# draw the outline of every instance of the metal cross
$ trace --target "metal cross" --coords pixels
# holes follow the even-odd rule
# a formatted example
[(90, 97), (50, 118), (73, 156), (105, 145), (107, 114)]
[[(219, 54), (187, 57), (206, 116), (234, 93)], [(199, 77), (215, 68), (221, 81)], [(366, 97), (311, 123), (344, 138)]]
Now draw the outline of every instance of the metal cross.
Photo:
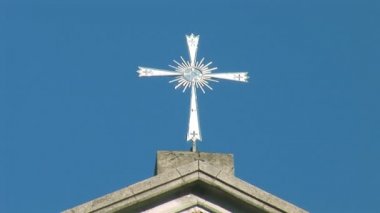
[(196, 153), (196, 144), (197, 140), (201, 141), (202, 139), (200, 131), (199, 118), (198, 113), (196, 89), (199, 88), (205, 94), (204, 86), (212, 90), (212, 88), (209, 84), (209, 81), (218, 82), (216, 79), (220, 79), (244, 82), (247, 82), (249, 77), (247, 72), (212, 73), (212, 71), (216, 70), (216, 67), (209, 67), (212, 63), (203, 64), (204, 58), (199, 61), (196, 60), (199, 39), (199, 35), (190, 34), (192, 35), (186, 36), (190, 59), (190, 61), (186, 61), (181, 56), (181, 63), (174, 60), (173, 61), (177, 66), (168, 65), (174, 69), (174, 71), (143, 67), (137, 67), (139, 68), (138, 72), (140, 77), (160, 76), (175, 77), (175, 79), (170, 81), (170, 83), (177, 82), (175, 89), (183, 86), (183, 92), (185, 92), (187, 88), (191, 88), (190, 111), (189, 123), (188, 126), (187, 141), (192, 141), (192, 151)]

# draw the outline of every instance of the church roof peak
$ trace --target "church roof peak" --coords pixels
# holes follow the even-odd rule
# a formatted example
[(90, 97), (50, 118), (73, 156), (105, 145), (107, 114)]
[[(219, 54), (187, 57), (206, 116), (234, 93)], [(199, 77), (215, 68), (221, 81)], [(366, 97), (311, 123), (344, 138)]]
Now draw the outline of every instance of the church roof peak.
[(231, 154), (166, 151), (158, 151), (157, 156), (157, 175), (130, 186), (106, 195), (63, 212), (66, 213), (105, 212), (189, 212), (188, 209), (205, 209), (211, 212), (288, 212), (301, 213), (308, 212), (234, 176), (233, 167), (233, 157)]

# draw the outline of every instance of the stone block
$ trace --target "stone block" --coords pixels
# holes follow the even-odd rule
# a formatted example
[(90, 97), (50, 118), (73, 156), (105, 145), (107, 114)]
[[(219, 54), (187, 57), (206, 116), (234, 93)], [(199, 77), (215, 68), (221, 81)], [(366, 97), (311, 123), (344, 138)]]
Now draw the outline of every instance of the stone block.
[(224, 172), (229, 174), (234, 175), (234, 163), (232, 154), (214, 153), (193, 152), (187, 151), (189, 152), (179, 151), (158, 151), (157, 154), (156, 164), (156, 168), (155, 175), (160, 174), (166, 172), (167, 170), (174, 169), (186, 165), (195, 161), (198, 161), (206, 163), (223, 170)]

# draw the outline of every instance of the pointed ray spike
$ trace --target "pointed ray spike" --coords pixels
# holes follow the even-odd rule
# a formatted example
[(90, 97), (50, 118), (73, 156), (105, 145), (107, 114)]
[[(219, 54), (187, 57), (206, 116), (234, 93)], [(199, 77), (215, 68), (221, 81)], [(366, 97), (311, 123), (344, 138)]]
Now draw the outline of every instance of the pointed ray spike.
[(219, 69), (216, 67), (208, 69), (204, 70), (207, 72), (209, 72)]
[(202, 63), (199, 67), (199, 69), (205, 69), (204, 63), (203, 65)]
[(187, 69), (185, 68), (189, 67), (191, 66), (185, 61), (183, 64), (183, 66), (186, 67), (183, 69)]
[(204, 66), (205, 67), (207, 67), (213, 63), (211, 60), (209, 63)]
[(187, 64), (183, 57), (181, 55), (180, 57), (181, 59), (186, 66)]
[(192, 66), (190, 61), (186, 61), (186, 63), (187, 67), (191, 67)]
[(199, 82), (202, 88), (202, 90), (204, 86), (208, 86), (207, 85), (206, 83), (208, 82), (205, 82), (204, 80)]
[(200, 63), (201, 62), (197, 61), (195, 63), (195, 67), (199, 67)]
[(172, 65), (170, 65), (168, 66), (176, 70), (179, 68)]
[(180, 69), (186, 69), (186, 65), (182, 63), (178, 66)]
[(199, 63), (200, 64), (202, 64), (205, 58), (203, 57)]
[(174, 64), (175, 62), (179, 67), (184, 68), (184, 66), (175, 60), (173, 60)]
[(186, 81), (182, 79), (181, 79), (177, 82), (179, 83), (183, 83), (183, 84), (187, 82), (188, 81)]
[(207, 81), (205, 81), (205, 86), (209, 88), (211, 90), (212, 90), (214, 89), (210, 86), (209, 85)]
[(205, 66), (208, 64), (203, 64), (202, 67), (202, 69), (207, 69), (209, 67)]
[(180, 86), (184, 84), (184, 82), (182, 82), (178, 83), (175, 87), (175, 89), (179, 88)]
[(205, 90), (204, 90), (202, 85), (199, 81), (198, 85), (199, 83), (199, 88), (201, 89), (204, 94), (205, 94)]
[(181, 80), (181, 77), (178, 77), (174, 79), (170, 81), (168, 82), (171, 83)]
[(180, 63), (175, 60), (172, 61), (178, 65), (180, 65)]
[(184, 93), (186, 90), (190, 85), (190, 83), (188, 81), (186, 84), (185, 82), (184, 88), (182, 92)]
[(204, 78), (208, 81), (217, 82), (219, 82), (219, 81), (207, 76), (207, 78)]

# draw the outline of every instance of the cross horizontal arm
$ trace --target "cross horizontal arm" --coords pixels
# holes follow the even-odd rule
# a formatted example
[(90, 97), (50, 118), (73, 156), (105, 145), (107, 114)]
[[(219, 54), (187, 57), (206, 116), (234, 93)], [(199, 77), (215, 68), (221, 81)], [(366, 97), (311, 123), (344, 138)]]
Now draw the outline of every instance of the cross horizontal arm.
[(243, 82), (248, 82), (248, 79), (249, 77), (247, 72), (234, 72), (230, 73), (212, 73), (206, 74), (203, 76), (208, 77), (219, 79), (229, 80)]
[(139, 73), (139, 77), (143, 77), (160, 76), (177, 76), (181, 75), (180, 73), (173, 71), (164, 70), (152, 68), (142, 67), (137, 67), (140, 69), (137, 72)]

